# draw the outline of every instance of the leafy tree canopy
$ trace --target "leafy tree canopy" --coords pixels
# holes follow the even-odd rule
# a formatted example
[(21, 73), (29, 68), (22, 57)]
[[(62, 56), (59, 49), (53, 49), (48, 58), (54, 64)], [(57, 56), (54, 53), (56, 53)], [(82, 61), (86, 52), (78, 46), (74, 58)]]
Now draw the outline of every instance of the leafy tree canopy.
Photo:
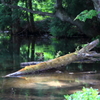
[[(0, 22), (2, 23), (1, 28), (2, 30), (2, 27), (6, 27), (10, 26), (11, 28), (11, 24), (13, 24), (17, 21), (19, 20), (20, 22), (20, 24), (24, 21), (32, 23), (32, 18), (34, 21), (43, 20), (49, 17), (54, 17), (51, 22), (50, 29), (52, 35), (56, 35), (54, 34), (59, 33), (63, 35), (61, 32), (61, 29), (64, 34), (69, 35), (70, 32), (71, 36), (72, 34), (71, 30), (69, 33), (69, 29), (70, 30), (74, 29), (72, 28), (73, 26), (79, 28), (80, 32), (89, 36), (93, 36), (96, 32), (98, 34), (98, 28), (94, 33), (93, 28), (96, 28), (96, 24), (95, 25), (93, 20), (93, 22), (90, 22), (86, 21), (87, 18), (93, 18), (91, 17), (96, 16), (96, 12), (92, 12), (94, 11), (94, 9), (93, 1), (89, 0), (83, 1), (85, 0), (19, 0), (15, 1), (7, 0), (2, 0), (1, 5), (0, 13), (1, 17), (0, 16), (1, 21)], [(90, 27), (85, 30), (84, 27), (85, 26), (87, 22), (89, 23), (88, 26), (90, 25)], [(74, 20), (75, 18), (75, 16), (77, 20), (78, 19), (82, 20), (86, 23), (83, 23), (79, 21)], [(6, 12), (2, 14), (2, 10), (5, 9), (6, 9)], [(98, 21), (96, 19), (92, 19), (95, 20), (96, 23)], [(55, 30), (58, 32), (53, 32)], [(83, 15), (81, 16), (80, 16), (81, 13)], [(57, 18), (58, 16), (58, 20), (56, 20)], [(78, 14), (79, 14), (79, 16), (77, 16)], [(64, 22), (64, 23), (62, 22), (63, 20)], [(57, 28), (57, 29), (55, 28), (56, 26)], [(8, 20), (11, 19), (10, 21)], [(92, 24), (92, 29), (91, 27)], [(93, 10), (91, 10), (92, 8)], [(5, 19), (4, 17), (5, 15)], [(67, 30), (68, 32), (66, 32)], [(85, 12), (82, 12), (83, 11)], [(87, 13), (89, 14), (86, 14)], [(57, 21), (59, 22), (56, 22)]]

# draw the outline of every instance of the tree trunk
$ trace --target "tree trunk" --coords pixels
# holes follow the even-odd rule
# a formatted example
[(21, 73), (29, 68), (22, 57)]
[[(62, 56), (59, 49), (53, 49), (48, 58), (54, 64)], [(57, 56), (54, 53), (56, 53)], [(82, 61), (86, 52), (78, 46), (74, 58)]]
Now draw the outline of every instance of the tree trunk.
[(32, 41), (31, 50), (31, 61), (34, 61), (34, 57), (35, 49), (35, 43), (36, 39), (33, 37), (32, 36), (31, 43)]
[[(26, 12), (26, 17), (28, 24), (29, 22), (29, 18), (27, 10)], [(25, 4), (26, 8), (28, 8), (28, 0), (26, 0), (25, 2), (26, 6)]]
[[(62, 5), (62, 2), (61, 1), (63, 0), (59, 1), (61, 0), (56, 0), (56, 6), (55, 4), (56, 14), (55, 12), (56, 18), (57, 16), (60, 20), (68, 22), (78, 27), (82, 34), (84, 34), (90, 37), (92, 37), (98, 34), (100, 34), (97, 32), (92, 28), (85, 30), (84, 27), (84, 22), (77, 20), (73, 20), (76, 19), (72, 17), (67, 14)], [(97, 33), (97, 34), (96, 34), (96, 33)]]
[[(4, 0), (2, 0), (2, 3), (7, 6), (11, 8), (24, 10), (25, 11), (35, 14), (37, 14), (45, 16), (58, 17), (60, 20), (68, 22), (78, 27), (82, 34), (84, 34), (90, 37), (96, 36), (99, 35), (98, 31), (92, 28), (91, 28), (87, 30), (84, 29), (83, 26), (84, 28), (84, 23), (80, 21), (76, 20), (75, 22), (74, 19), (74, 18), (68, 15), (66, 11), (64, 9), (62, 5), (62, 0), (56, 0), (55, 9), (56, 7), (55, 13), (50, 13), (38, 11), (33, 11), (32, 7), (31, 9), (31, 5), (30, 6), (30, 9), (17, 6), (13, 5), (10, 5), (4, 2)], [(100, 11), (100, 3), (99, 5), (100, 1), (100, 0), (92, 0), (94, 3), (95, 9), (98, 11)], [(31, 4), (33, 3), (30, 3), (31, 1), (31, 0), (29, 1), (29, 4)], [(98, 19), (99, 17), (100, 13), (99, 15), (98, 13)], [(31, 17), (31, 14), (30, 15)]]
[(92, 0), (94, 5), (95, 10), (98, 12), (99, 12), (98, 14), (98, 18), (100, 22), (100, 0)]

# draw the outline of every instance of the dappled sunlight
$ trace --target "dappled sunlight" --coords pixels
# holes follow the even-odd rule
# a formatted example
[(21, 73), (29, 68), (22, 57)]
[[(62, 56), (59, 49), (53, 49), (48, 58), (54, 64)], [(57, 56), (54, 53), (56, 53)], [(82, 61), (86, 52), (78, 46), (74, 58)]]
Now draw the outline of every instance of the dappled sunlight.
[(58, 87), (66, 86), (66, 84), (62, 82), (58, 81), (51, 81), (49, 82), (43, 83), (49, 86)]

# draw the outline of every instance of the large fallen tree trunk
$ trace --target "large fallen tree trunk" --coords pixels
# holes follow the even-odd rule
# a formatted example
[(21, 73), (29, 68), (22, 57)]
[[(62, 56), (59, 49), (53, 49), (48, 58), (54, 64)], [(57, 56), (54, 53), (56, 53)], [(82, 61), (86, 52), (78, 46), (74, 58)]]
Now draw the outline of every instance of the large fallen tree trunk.
[(100, 53), (96, 53), (95, 51), (91, 51), (89, 50), (93, 49), (99, 42), (98, 38), (97, 40), (94, 40), (93, 42), (86, 44), (88, 45), (84, 47), (78, 51), (72, 52), (74, 53), (67, 54), (63, 56), (57, 58), (47, 61), (34, 65), (27, 66), (24, 68), (23, 68), (20, 70), (16, 72), (9, 74), (4, 77), (8, 77), (15, 76), (23, 75), (31, 73), (35, 73), (35, 72), (49, 69), (53, 68), (62, 67), (60, 66), (65, 66), (75, 61), (80, 61), (80, 62), (85, 60), (83, 59), (86, 59), (90, 61), (98, 61), (100, 56)]

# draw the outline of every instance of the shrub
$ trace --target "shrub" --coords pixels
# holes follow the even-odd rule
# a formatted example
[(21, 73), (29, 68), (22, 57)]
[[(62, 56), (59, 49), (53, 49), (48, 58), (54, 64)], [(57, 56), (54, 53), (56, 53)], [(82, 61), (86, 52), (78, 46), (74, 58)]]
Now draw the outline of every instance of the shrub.
[(69, 95), (64, 95), (65, 99), (68, 100), (100, 100), (100, 96), (98, 90), (99, 89), (87, 88), (83, 87), (82, 91), (78, 91), (73, 94)]

